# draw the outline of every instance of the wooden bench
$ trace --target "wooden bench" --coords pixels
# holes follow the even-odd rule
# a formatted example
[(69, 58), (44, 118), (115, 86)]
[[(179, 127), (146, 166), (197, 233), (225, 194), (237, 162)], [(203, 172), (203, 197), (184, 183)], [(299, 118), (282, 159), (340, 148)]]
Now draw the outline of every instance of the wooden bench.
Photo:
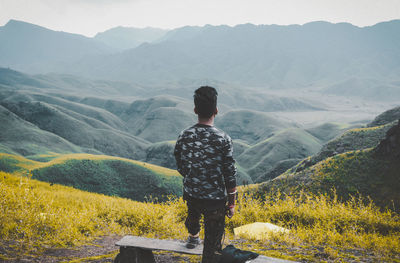
[[(115, 260), (116, 263), (155, 263), (154, 256), (152, 252), (154, 250), (159, 250), (168, 251), (187, 254), (198, 255), (202, 255), (203, 246), (201, 245), (193, 249), (186, 248), (185, 243), (180, 241), (155, 239), (136, 236), (125, 236), (115, 244), (120, 247), (120, 252), (117, 256)], [(252, 263), (288, 263), (294, 261), (290, 261), (279, 259), (263, 256), (259, 255), (256, 259), (249, 261)]]

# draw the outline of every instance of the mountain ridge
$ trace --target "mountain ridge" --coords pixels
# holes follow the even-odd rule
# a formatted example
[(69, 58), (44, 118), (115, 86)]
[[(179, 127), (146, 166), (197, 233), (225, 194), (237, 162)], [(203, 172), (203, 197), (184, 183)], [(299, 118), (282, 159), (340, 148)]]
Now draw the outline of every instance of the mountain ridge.
[[(182, 77), (192, 79), (202, 79), (209, 78), (235, 84), (276, 88), (323, 86), (328, 87), (340, 79), (363, 78), (375, 78), (379, 83), (372, 88), (378, 88), (380, 84), (392, 80), (397, 82), (400, 74), (400, 38), (394, 33), (400, 30), (400, 20), (393, 20), (366, 27), (359, 27), (344, 23), (314, 22), (301, 25), (278, 26), (274, 25), (258, 25), (246, 24), (233, 27), (225, 26), (184, 27), (167, 32), (168, 37), (150, 44), (144, 44), (132, 49), (116, 53), (106, 51), (91, 53), (85, 49), (72, 60), (48, 61), (53, 66), (52, 71), (78, 74), (93, 78), (100, 78), (152, 85), (160, 85), (178, 80)], [(24, 70), (35, 65), (26, 58), (16, 56), (13, 63), (9, 53), (11, 46), (5, 45), (3, 40), (0, 49), (5, 55), (0, 65), (13, 67), (20, 70), (19, 66), (24, 60)], [(10, 63), (5, 62), (8, 55)], [(34, 67), (40, 72), (40, 66)], [(19, 58), (21, 63), (17, 63)]]

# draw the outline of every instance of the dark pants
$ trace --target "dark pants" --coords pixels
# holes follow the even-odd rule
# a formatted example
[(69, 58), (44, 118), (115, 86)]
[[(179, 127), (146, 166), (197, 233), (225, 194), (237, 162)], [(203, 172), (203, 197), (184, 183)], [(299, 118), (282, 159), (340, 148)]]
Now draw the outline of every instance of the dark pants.
[(218, 252), (222, 251), (222, 238), (224, 233), (225, 221), (225, 206), (214, 210), (207, 210), (207, 208), (200, 205), (189, 202), (187, 202), (188, 210), (188, 215), (185, 222), (185, 226), (190, 234), (195, 235), (200, 231), (200, 218), (202, 213), (204, 216), (205, 233), (203, 254), (202, 259), (202, 263), (214, 263), (218, 262), (219, 258)]

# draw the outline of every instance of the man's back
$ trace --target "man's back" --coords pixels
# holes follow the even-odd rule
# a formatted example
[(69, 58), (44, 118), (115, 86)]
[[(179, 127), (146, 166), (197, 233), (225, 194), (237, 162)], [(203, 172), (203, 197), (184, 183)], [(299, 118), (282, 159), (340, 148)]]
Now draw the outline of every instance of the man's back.
[(177, 162), (178, 170), (184, 177), (184, 190), (190, 197), (198, 199), (215, 200), (222, 200), (226, 198), (226, 188), (232, 188), (236, 186), (236, 173), (235, 162), (232, 155), (232, 142), (230, 137), (222, 131), (212, 126), (201, 124), (197, 124), (181, 132), (175, 147), (175, 155)]

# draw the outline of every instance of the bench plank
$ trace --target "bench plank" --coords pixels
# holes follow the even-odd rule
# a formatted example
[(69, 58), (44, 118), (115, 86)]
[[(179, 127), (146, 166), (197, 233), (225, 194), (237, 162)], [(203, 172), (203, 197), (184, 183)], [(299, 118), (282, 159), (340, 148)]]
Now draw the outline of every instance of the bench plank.
[(117, 246), (124, 247), (135, 247), (144, 249), (155, 250), (164, 250), (176, 252), (180, 253), (197, 255), (201, 255), (203, 250), (203, 245), (200, 245), (193, 249), (186, 248), (185, 243), (179, 241), (169, 240), (162, 240), (142, 237), (136, 236), (131, 236), (127, 235), (129, 236), (124, 236), (121, 240), (116, 243)]
[[(197, 255), (201, 255), (203, 250), (203, 245), (199, 245), (199, 246), (193, 249), (189, 249), (185, 247), (185, 243), (180, 241), (172, 240), (164, 240), (148, 238), (136, 236), (131, 236), (127, 235), (129, 236), (124, 236), (121, 240), (116, 243), (116, 246), (120, 246), (122, 248), (128, 248), (130, 247), (135, 248), (139, 248), (149, 250), (163, 250), (181, 253)], [(252, 263), (293, 263), (293, 261), (284, 260), (260, 255), (256, 259), (249, 261)]]

